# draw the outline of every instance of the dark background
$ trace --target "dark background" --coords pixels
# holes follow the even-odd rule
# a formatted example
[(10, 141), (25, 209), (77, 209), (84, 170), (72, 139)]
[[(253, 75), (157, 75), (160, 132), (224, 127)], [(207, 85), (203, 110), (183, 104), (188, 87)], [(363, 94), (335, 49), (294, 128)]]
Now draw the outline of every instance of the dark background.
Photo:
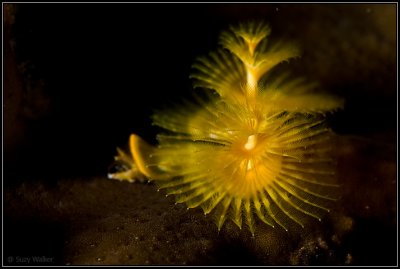
[[(7, 225), (5, 246), (9, 247), (6, 254), (31, 255), (35, 249), (38, 255), (49, 253), (57, 258), (56, 264), (65, 264), (69, 257), (78, 257), (74, 251), (85, 251), (89, 248), (85, 242), (90, 239), (90, 231), (99, 229), (94, 238), (102, 237), (106, 234), (101, 225), (113, 227), (121, 224), (121, 219), (109, 217), (123, 209), (133, 208), (158, 224), (154, 209), (166, 207), (163, 200), (149, 200), (161, 203), (147, 209), (137, 198), (154, 193), (139, 184), (126, 186), (105, 180), (107, 169), (112, 162), (116, 147), (127, 145), (129, 133), (135, 133), (152, 143), (156, 143), (155, 136), (159, 130), (152, 126), (150, 117), (153, 111), (192, 96), (193, 89), (189, 76), (195, 58), (216, 49), (219, 33), (230, 25), (249, 19), (262, 19), (272, 26), (272, 37), (296, 41), (302, 47), (303, 57), (289, 62), (296, 75), (305, 76), (320, 83), (323, 91), (343, 97), (346, 101), (344, 110), (328, 115), (328, 119), (334, 131), (343, 137), (356, 137), (373, 146), (373, 150), (364, 144), (352, 150), (350, 141), (342, 151), (343, 174), (353, 178), (344, 210), (358, 225), (334, 260), (324, 257), (310, 262), (306, 257), (315, 257), (304, 252), (305, 264), (345, 264), (346, 248), (351, 250), (356, 264), (393, 264), (396, 254), (394, 216), (392, 172), (396, 170), (395, 164), (397, 124), (396, 45), (396, 6), (371, 4), (18, 4), (11, 7), (11, 23), (4, 23), (3, 146), (3, 183), (7, 190), (5, 221)], [(241, 241), (236, 245), (220, 236), (215, 253), (192, 261), (207, 263), (210, 256), (215, 258), (213, 264), (221, 264), (251, 248), (253, 241)], [(264, 257), (255, 264), (288, 264), (279, 253), (269, 258)], [(247, 264), (256, 262), (251, 255), (262, 253), (263, 240), (254, 245), (260, 249), (234, 262)], [(388, 175), (384, 184), (371, 179), (366, 185), (363, 180), (376, 175)], [(368, 199), (373, 199), (378, 205), (367, 213), (362, 211)], [(160, 225), (182, 220), (174, 214), (170, 220), (163, 217)], [(107, 253), (116, 241), (112, 239), (99, 253)], [(71, 208), (56, 207), (60, 199), (65, 203), (72, 202)], [(215, 238), (215, 231), (210, 228), (205, 232), (208, 238)], [(125, 229), (128, 237), (138, 224), (130, 223), (130, 230)], [(137, 262), (129, 259), (116, 262), (130, 264)], [(92, 184), (89, 178), (94, 176), (102, 177)], [(152, 233), (154, 222), (143, 233)], [(104, 206), (100, 212), (93, 213), (97, 206)], [(90, 264), (102, 261), (92, 259), (85, 262)], [(130, 214), (126, 221), (135, 222)], [(165, 254), (161, 257), (172, 257), (171, 253)], [(163, 264), (174, 264), (161, 259)], [(183, 245), (177, 240), (175, 247)], [(373, 194), (381, 188), (385, 191)], [(133, 238), (130, 246), (136, 246)]]

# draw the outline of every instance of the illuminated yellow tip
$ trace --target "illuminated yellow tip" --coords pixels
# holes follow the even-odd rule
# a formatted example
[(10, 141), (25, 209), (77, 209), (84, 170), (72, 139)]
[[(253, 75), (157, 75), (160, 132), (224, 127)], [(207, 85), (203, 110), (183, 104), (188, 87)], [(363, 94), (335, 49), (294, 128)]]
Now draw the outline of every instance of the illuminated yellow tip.
[(134, 162), (137, 166), (139, 171), (144, 175), (147, 177), (151, 177), (151, 173), (150, 172), (147, 168), (145, 164), (144, 156), (139, 147), (142, 145), (145, 145), (144, 141), (138, 136), (134, 134), (130, 134), (130, 149)]
[(250, 135), (247, 140), (246, 144), (244, 146), (245, 149), (249, 151), (253, 149), (256, 145), (257, 139), (256, 135)]

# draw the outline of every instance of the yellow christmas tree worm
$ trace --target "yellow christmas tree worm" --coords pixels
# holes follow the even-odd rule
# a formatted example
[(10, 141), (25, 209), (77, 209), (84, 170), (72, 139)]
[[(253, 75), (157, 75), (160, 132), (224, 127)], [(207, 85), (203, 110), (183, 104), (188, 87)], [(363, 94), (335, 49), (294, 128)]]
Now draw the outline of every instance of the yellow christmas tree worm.
[(339, 98), (314, 93), (314, 85), (305, 83), (302, 79), (290, 79), (287, 74), (272, 76), (270, 71), (278, 64), (300, 54), (295, 46), (285, 43), (269, 44), (270, 27), (265, 24), (251, 22), (232, 27), (220, 35), (221, 49), (197, 60), (193, 66), (195, 71), (191, 76), (195, 82), (195, 87), (203, 88), (210, 93), (207, 98), (200, 98), (195, 102), (174, 110), (157, 113), (153, 116), (153, 123), (166, 131), (158, 135), (159, 146), (150, 146), (135, 134), (130, 136), (130, 155), (118, 150), (117, 160), (125, 163), (125, 167), (121, 172), (109, 174), (110, 178), (131, 181), (135, 178), (153, 180), (169, 194), (175, 195), (177, 203), (186, 203), (189, 208), (201, 207), (205, 214), (215, 212), (217, 226), (220, 230), (228, 217), (241, 228), (244, 221), (254, 235), (255, 216), (272, 227), (280, 226), (287, 230), (290, 221), (303, 226), (305, 218), (309, 216), (319, 219), (329, 208), (330, 203), (336, 199), (333, 190), (337, 187), (332, 166), (330, 132), (325, 124), (324, 113), (340, 108), (343, 104)]

